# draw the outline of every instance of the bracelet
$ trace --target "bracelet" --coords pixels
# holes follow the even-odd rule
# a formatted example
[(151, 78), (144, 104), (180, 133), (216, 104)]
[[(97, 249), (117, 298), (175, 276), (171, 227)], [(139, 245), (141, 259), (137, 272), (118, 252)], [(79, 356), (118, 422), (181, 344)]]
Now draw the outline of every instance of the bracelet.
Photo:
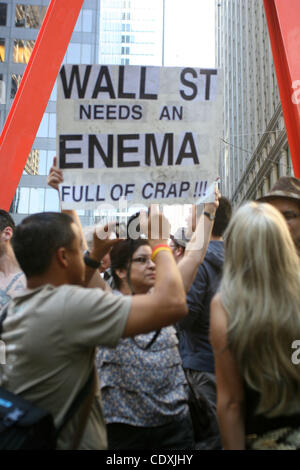
[(152, 253), (152, 260), (153, 262), (157, 254), (161, 251), (168, 251), (172, 253), (172, 252), (171, 248), (167, 245), (161, 244), (154, 246)]

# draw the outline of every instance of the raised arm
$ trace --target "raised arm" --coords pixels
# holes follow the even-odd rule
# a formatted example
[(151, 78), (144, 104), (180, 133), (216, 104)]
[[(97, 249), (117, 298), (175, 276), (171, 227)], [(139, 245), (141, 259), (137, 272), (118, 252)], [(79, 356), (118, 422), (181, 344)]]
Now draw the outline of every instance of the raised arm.
[(245, 450), (244, 404), (244, 392), (242, 380), (235, 360), (227, 345), (227, 315), (220, 299), (219, 293), (213, 299), (211, 303), (210, 331), (210, 339), (213, 347), (215, 363), (217, 386), (217, 413), (219, 425), (223, 446), (225, 450)]
[[(215, 203), (204, 204), (204, 209), (199, 219), (195, 230), (189, 242), (186, 247), (185, 254), (178, 264), (178, 268), (181, 274), (184, 285), (185, 291), (188, 292), (194, 280), (200, 265), (204, 260), (210, 239), (214, 221), (212, 220), (216, 213), (219, 203), (220, 193), (216, 187), (215, 196)], [(207, 215), (203, 214), (205, 213), (209, 214), (212, 218), (211, 220)]]
[[(182, 279), (170, 249), (166, 248), (157, 253), (154, 260), (156, 265), (156, 276), (154, 288), (150, 294), (142, 295), (137, 295), (132, 298), (132, 305), (129, 317), (122, 337), (132, 336), (139, 333), (144, 333), (175, 323), (187, 314), (186, 297)], [(159, 245), (167, 245), (168, 234), (165, 239), (161, 236), (148, 239), (152, 249)], [(152, 215), (152, 222), (153, 226), (167, 224), (166, 219), (160, 214)], [(169, 233), (169, 228), (165, 228), (164, 233)], [(148, 233), (152, 233), (150, 227)]]
[[(98, 261), (100, 261), (110, 250), (115, 243), (119, 243), (120, 240), (109, 240), (110, 227), (106, 227), (107, 236), (100, 239), (94, 233), (94, 242), (92, 251), (90, 254), (91, 259)], [(99, 287), (104, 290), (111, 291), (110, 287), (101, 276), (98, 270), (86, 266), (85, 280), (84, 287)], [(63, 177), (62, 170), (57, 167), (57, 158), (54, 157), (52, 166), (50, 169), (47, 181), (48, 185), (59, 192), (59, 184), (63, 182)], [(73, 220), (79, 229), (81, 235), (83, 252), (89, 249), (83, 232), (80, 219), (76, 211), (72, 210), (62, 210), (62, 212), (68, 214)]]

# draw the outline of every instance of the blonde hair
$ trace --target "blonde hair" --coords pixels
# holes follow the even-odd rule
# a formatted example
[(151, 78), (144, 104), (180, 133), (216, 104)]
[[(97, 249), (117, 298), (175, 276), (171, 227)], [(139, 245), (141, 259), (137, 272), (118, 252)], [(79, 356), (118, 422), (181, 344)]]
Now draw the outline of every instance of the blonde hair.
[(260, 393), (260, 400), (257, 413), (262, 413), (269, 417), (292, 414), (300, 410), (300, 368), (291, 361), (292, 352), (291, 345), (295, 339), (300, 339), (300, 266), (299, 259), (285, 220), (279, 212), (269, 204), (252, 202), (245, 205), (236, 212), (227, 230), (225, 244), (225, 259), (223, 275), (220, 288), (221, 298), (228, 316), (228, 345), (237, 360), (243, 378), (250, 387)]

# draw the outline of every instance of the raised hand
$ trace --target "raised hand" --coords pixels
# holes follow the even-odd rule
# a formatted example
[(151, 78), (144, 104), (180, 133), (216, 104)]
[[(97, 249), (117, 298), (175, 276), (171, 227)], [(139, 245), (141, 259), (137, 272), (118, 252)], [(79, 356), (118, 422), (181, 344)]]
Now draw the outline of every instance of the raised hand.
[(63, 182), (63, 177), (62, 170), (57, 167), (57, 157), (54, 157), (52, 166), (50, 169), (49, 174), (47, 178), (47, 182), (49, 186), (58, 191), (59, 189), (59, 184)]

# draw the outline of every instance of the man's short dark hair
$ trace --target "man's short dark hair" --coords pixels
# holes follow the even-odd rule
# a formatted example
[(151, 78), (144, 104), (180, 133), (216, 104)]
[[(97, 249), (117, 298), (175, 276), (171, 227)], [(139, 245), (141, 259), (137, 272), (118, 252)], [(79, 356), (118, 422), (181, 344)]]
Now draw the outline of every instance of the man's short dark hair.
[(224, 233), (229, 223), (232, 213), (232, 207), (230, 201), (226, 198), (222, 196), (219, 201), (219, 206), (216, 212), (215, 220), (214, 223), (212, 231), (212, 235), (216, 237), (221, 237)]
[(24, 219), (16, 228), (12, 240), (12, 245), (18, 262), (26, 277), (30, 277), (43, 274), (49, 268), (52, 257), (58, 248), (62, 247), (71, 248), (75, 236), (71, 226), (73, 222), (72, 218), (68, 215), (63, 213), (46, 212), (32, 215)]
[(15, 224), (13, 219), (9, 213), (7, 211), (0, 209), (0, 231), (2, 231), (7, 227), (11, 227), (14, 232), (15, 229)]

